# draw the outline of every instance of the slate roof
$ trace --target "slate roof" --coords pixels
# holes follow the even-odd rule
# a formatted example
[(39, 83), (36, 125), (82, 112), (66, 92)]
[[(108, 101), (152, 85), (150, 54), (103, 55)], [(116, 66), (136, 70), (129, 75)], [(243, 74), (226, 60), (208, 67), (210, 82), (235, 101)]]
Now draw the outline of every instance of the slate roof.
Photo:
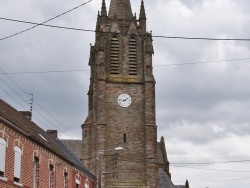
[(80, 159), (82, 154), (82, 140), (72, 140), (60, 139), (61, 142), (72, 152), (79, 158), (77, 159)]
[(159, 171), (159, 188), (176, 188), (170, 178), (162, 168), (160, 168)]
[(21, 112), (18, 111), (5, 102), (1, 99), (0, 100), (0, 121), (2, 121), (9, 126), (21, 134), (25, 136), (36, 143), (50, 151), (52, 153), (71, 164), (73, 166), (85, 173), (89, 176), (94, 179), (96, 179), (96, 177), (84, 166), (82, 164), (78, 157), (70, 151), (68, 149), (59, 139), (56, 139), (51, 136), (45, 131), (33, 122), (30, 120), (24, 117)]

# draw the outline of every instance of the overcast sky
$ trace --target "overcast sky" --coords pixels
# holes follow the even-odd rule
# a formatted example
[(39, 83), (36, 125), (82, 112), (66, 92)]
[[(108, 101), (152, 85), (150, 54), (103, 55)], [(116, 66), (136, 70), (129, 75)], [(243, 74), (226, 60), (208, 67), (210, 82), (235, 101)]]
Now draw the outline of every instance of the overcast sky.
[[(154, 73), (156, 80), (156, 92), (158, 139), (164, 135), (171, 169), (172, 179), (175, 184), (183, 184), (188, 178), (191, 188), (230, 188), (249, 187), (250, 183), (250, 82), (250, 41), (228, 41), (194, 40), (154, 38)], [(0, 41), (0, 97), (18, 110), (29, 110), (30, 93), (34, 94), (33, 115), (33, 120), (44, 129), (58, 129), (60, 138), (81, 139), (81, 125), (87, 116), (87, 95), (89, 83), (89, 69), (88, 64), (90, 43), (94, 43), (94, 33), (59, 29), (40, 26), (22, 34)], [(250, 38), (250, 2), (245, 0), (144, 0), (148, 22), (148, 29), (155, 36), (225, 38)], [(0, 17), (36, 22), (43, 22), (85, 2), (84, 0), (27, 0), (23, 1), (15, 0), (1, 0)], [(101, 0), (94, 0), (86, 5), (47, 23), (55, 25), (94, 30), (98, 11), (101, 7)], [(33, 25), (0, 20), (0, 39), (28, 28)], [(139, 14), (140, 0), (131, 0), (133, 12)], [(49, 71), (69, 71), (55, 73)], [(7, 73), (17, 73), (5, 75), (3, 71)], [(111, 1), (107, 0), (107, 7)]]

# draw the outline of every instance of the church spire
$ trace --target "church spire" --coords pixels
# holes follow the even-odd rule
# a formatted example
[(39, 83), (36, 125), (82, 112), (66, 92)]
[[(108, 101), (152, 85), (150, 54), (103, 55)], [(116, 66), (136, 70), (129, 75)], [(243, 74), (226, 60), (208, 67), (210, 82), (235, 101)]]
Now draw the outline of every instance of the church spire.
[(140, 25), (142, 29), (142, 33), (145, 34), (146, 34), (146, 28), (147, 30), (146, 25), (146, 16), (144, 4), (144, 1), (142, 0), (141, 3), (140, 11), (139, 20), (139, 25)]
[(102, 1), (101, 15), (102, 16), (107, 16), (107, 13), (105, 0)]
[(144, 5), (144, 1), (142, 0), (141, 3), (140, 13), (139, 18), (141, 19), (145, 19), (146, 17)]
[(130, 0), (111, 0), (110, 5), (110, 7), (108, 17), (110, 18), (114, 18), (116, 16), (117, 19), (123, 19), (130, 20), (133, 16), (131, 6)]

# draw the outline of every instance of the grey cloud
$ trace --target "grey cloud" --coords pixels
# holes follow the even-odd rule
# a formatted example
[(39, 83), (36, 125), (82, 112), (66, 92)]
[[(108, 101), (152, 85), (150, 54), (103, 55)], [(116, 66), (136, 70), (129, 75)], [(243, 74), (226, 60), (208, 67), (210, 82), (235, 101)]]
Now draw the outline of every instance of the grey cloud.
[[(194, 65), (163, 67), (154, 67), (156, 82), (156, 101), (158, 136), (164, 135), (166, 141), (169, 155), (174, 157), (195, 158), (217, 156), (224, 158), (228, 156), (250, 156), (247, 146), (250, 130), (250, 121), (249, 110), (250, 106), (249, 95), (250, 91), (249, 86), (250, 79), (249, 72), (250, 68), (249, 61), (226, 62)], [(153, 35), (200, 37), (224, 37), (249, 38), (249, 2), (245, 0), (236, 1), (219, 1), (226, 6), (218, 7), (218, 1), (202, 0), (178, 1), (184, 10), (180, 11), (177, 7), (173, 5), (174, 0), (144, 0), (147, 15), (148, 31), (153, 30)], [(89, 44), (94, 42), (94, 33), (72, 31), (41, 27), (33, 30), (7, 40), (0, 42), (0, 67), (9, 72), (84, 69), (88, 69)], [(16, 75), (10, 75), (24, 90), (34, 94), (34, 99), (54, 115), (74, 133), (73, 137), (81, 137), (81, 125), (86, 118), (88, 105), (87, 96), (89, 81), (89, 72), (78, 72), (76, 73), (28, 74)], [(249, 43), (243, 42), (229, 42), (201, 41), (154, 38), (154, 65), (201, 62), (215, 60), (245, 58), (249, 56)], [(19, 3), (12, 1), (4, 1), (0, 8), (1, 16), (33, 21), (43, 21), (52, 17), (81, 3), (77, 1), (56, 0), (58, 1), (27, 1)], [(101, 2), (94, 1), (88, 5), (55, 20), (50, 24), (87, 29), (95, 29), (96, 18)], [(192, 184), (197, 178), (197, 172), (200, 180), (209, 180), (220, 179), (221, 174), (214, 174), (203, 173), (188, 169), (181, 169), (181, 173), (171, 167), (174, 181), (178, 178), (182, 181), (188, 178)], [(19, 24), (0, 21), (0, 38), (29, 27), (29, 25)], [(10, 96), (0, 89), (0, 96), (16, 108), (22, 110), (21, 106), (14, 101)], [(0, 81), (0, 85), (29, 110), (29, 105), (20, 99)], [(24, 94), (8, 79), (2, 75), (0, 75), (6, 81), (28, 101), (28, 96)], [(68, 136), (69, 132), (58, 123), (55, 124), (60, 128), (60, 136)], [(226, 182), (219, 184), (213, 184), (213, 188), (224, 187), (232, 188), (238, 186), (231, 186)], [(139, 13), (140, 1), (132, 1), (133, 11)], [(195, 184), (191, 187), (199, 188), (210, 187), (210, 184)], [(43, 120), (44, 124), (54, 129), (47, 121)], [(208, 2), (217, 9), (207, 7)], [(232, 174), (228, 179), (236, 178)], [(42, 127), (41, 122), (34, 120)], [(40, 109), (34, 103), (34, 108)], [(218, 165), (213, 168), (223, 168)], [(234, 166), (239, 169), (243, 167)], [(244, 183), (240, 182), (243, 188)]]

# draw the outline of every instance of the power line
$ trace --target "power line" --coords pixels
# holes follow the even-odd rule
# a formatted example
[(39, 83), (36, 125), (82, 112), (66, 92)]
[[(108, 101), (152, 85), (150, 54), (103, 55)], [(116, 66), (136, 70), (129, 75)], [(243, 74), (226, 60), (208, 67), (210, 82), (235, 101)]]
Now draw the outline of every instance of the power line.
[(250, 58), (238, 58), (240, 59), (236, 59), (220, 60), (205, 61), (201, 62), (187, 63), (180, 63), (168, 64), (162, 65), (164, 64), (160, 65), (156, 65), (153, 67), (168, 66), (180, 66), (189, 65), (204, 64), (215, 63), (228, 62), (239, 61), (250, 60)]
[[(35, 100), (35, 102), (43, 111), (47, 113), (47, 115), (48, 115), (55, 120), (60, 124), (66, 129), (67, 129), (69, 133), (70, 131), (72, 134), (72, 135), (76, 136), (71, 130), (57, 119), (54, 117), (38, 103)], [(5, 75), (19, 88), (22, 92), (29, 96), (30, 94), (27, 92), (20, 86), (7, 74), (6, 73), (1, 67), (0, 68)], [(37, 108), (33, 108), (37, 113), (38, 114), (48, 122), (59, 130), (63, 133), (64, 131), (62, 130), (46, 117), (37, 110), (35, 109)], [(1, 78), (0, 78), (2, 81), (3, 82), (10, 88), (11, 88), (11, 90), (25, 102), (28, 103), (12, 88)], [(41, 122), (37, 117), (36, 119), (40, 122)], [(10, 98), (12, 98), (16, 101), (13, 97)], [(21, 104), (19, 103), (18, 103), (19, 105)], [(44, 125), (43, 122), (42, 124)], [(48, 128), (47, 125), (46, 127)]]
[(222, 161), (206, 162), (174, 162), (170, 164), (173, 165), (178, 165), (182, 164), (180, 165), (184, 164), (197, 165), (202, 165), (215, 164), (219, 164), (234, 163), (244, 163), (248, 162), (246, 163), (250, 162), (250, 160), (236, 160), (232, 161)]
[(173, 36), (162, 36), (158, 35), (160, 36), (152, 36), (155, 38), (160, 38), (173, 39), (177, 39), (192, 40), (202, 40), (217, 41), (250, 41), (250, 39), (246, 38), (245, 39), (241, 38), (217, 38), (201, 37), (189, 37)]
[[(18, 100), (17, 100), (8, 92), (2, 87), (1, 86), (0, 84), (0, 88), (11, 98), (25, 110), (27, 110), (21, 103), (20, 104)], [(48, 126), (43, 123), (40, 119), (35, 116), (33, 117), (36, 119), (42, 124), (46, 127), (49, 128)], [(8, 84), (1, 79), (4, 84), (5, 82), (5, 85), (6, 85), (10, 88), (11, 88), (12, 91), (14, 89), (12, 88), (8, 85)], [(18, 96), (23, 100), (23, 99), (19, 94)], [(23, 101), (27, 103), (25, 100)], [(15, 90), (14, 92), (16, 93)]]
[(92, 1), (94, 0), (90, 0), (86, 2), (67, 11), (60, 14), (48, 20), (41, 23), (36, 23), (35, 26), (29, 28), (16, 33), (5, 37), (0, 39), (0, 40), (4, 40), (18, 35), (33, 29), (39, 26), (55, 19), (68, 13), (85, 5), (91, 2)]
[[(32, 22), (20, 20), (7, 18), (1, 17), (0, 18), (2, 20), (3, 20), (15, 22), (29, 24), (42, 26), (54, 28), (60, 29), (73, 30), (78, 31), (93, 32), (95, 33), (96, 32), (95, 30), (87, 29), (75, 28), (71, 27), (67, 27), (61, 26), (51, 25), (43, 23)], [(107, 31), (106, 33), (108, 33)]]
[[(156, 35), (152, 35), (153, 38), (158, 38), (173, 39), (192, 40), (198, 40), (217, 41), (244, 41), (249, 42), (250, 40), (249, 38), (220, 38), (202, 37), (191, 37), (173, 36)], [(112, 32), (109, 32), (97, 31), (89, 29), (85, 29), (69, 27), (60, 26), (44, 24), (48, 22), (48, 21), (41, 23), (32, 22), (20, 20), (7, 18), (3, 17), (0, 17), (0, 19), (8, 21), (30, 24), (37, 25), (33, 27), (42, 26), (50, 27), (54, 28), (71, 30), (78, 31), (92, 32), (97, 33), (112, 34)], [(0, 39), (1, 40), (3, 40), (7, 38), (12, 37), (10, 36)], [(120, 34), (124, 35), (124, 33), (117, 33), (115, 34)], [(146, 36), (144, 35), (137, 35), (140, 36)], [(125, 34), (128, 35), (133, 35), (131, 34)]]
[[(20, 103), (18, 102), (20, 101), (18, 101), (8, 92), (0, 85), (0, 88), (11, 98), (25, 110), (27, 109)], [(2, 80), (2, 79), (1, 78), (1, 80)]]
[[(38, 71), (32, 71), (14, 72), (9, 72), (1, 73), (0, 71), (0, 75), (3, 74), (10, 75), (27, 74), (39, 74), (56, 73), (63, 73), (80, 72), (88, 72), (91, 70), (85, 70), (81, 69), (77, 70), (77, 69), (75, 70), (56, 70)], [(250, 60), (250, 58), (239, 58), (237, 59), (218, 60), (214, 60), (201, 62), (187, 63), (179, 63), (160, 65), (155, 65), (152, 67), (159, 67), (163, 66), (167, 67), (172, 66), (183, 66), (188, 65), (205, 64), (213, 63), (230, 62), (239, 61)]]
[(90, 70), (82, 70), (78, 69), (80, 70), (59, 70), (43, 71), (32, 71), (28, 72), (30, 71), (20, 72), (12, 72), (0, 73), (1, 74), (6, 74), (10, 75), (13, 74), (11, 75), (26, 74), (39, 74), (54, 73), (63, 73), (78, 72), (87, 72)]
[(216, 183), (223, 182), (236, 181), (250, 179), (250, 177), (243, 177), (241, 178), (235, 178), (231, 179), (217, 180), (205, 181), (197, 182), (193, 182), (192, 180), (192, 184), (208, 183)]
[(194, 169), (198, 170), (211, 171), (224, 172), (228, 172), (243, 173), (249, 173), (250, 171), (241, 171), (229, 170), (225, 170), (213, 169), (201, 168), (197, 167), (187, 166), (173, 165), (170, 164), (171, 166), (176, 167), (183, 168)]

